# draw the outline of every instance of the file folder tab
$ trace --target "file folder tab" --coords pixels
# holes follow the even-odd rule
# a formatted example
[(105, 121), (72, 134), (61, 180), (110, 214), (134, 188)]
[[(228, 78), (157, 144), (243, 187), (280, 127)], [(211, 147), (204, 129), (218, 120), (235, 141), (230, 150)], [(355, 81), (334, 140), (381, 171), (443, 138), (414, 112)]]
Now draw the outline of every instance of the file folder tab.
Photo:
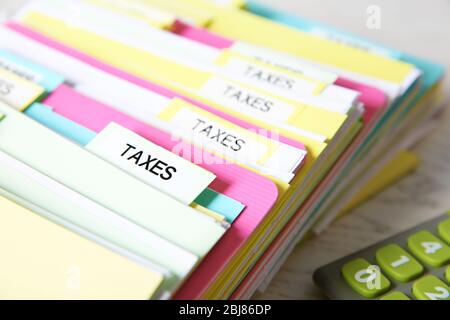
[(53, 111), (51, 107), (40, 103), (35, 103), (24, 111), (25, 114), (49, 128), (57, 132), (83, 146), (89, 143), (96, 135), (96, 133), (82, 126), (59, 115)]
[(176, 16), (165, 11), (160, 9), (141, 4), (141, 3), (133, 1), (111, 0), (88, 0), (87, 2), (106, 9), (123, 14), (125, 14), (131, 17), (143, 20), (149, 24), (150, 26), (162, 29), (168, 29), (172, 27), (176, 20)]
[(184, 5), (180, 6), (178, 2), (163, 0), (145, 0), (144, 4), (148, 6), (169, 12), (174, 13), (177, 17), (177, 19), (180, 19), (194, 25), (203, 27), (207, 26), (212, 22), (214, 18), (214, 14), (208, 10), (201, 8), (197, 7), (195, 8), (188, 5)]
[(211, 0), (212, 3), (223, 6), (237, 8), (244, 8), (246, 4), (246, 1), (244, 0)]
[[(269, 126), (279, 131), (281, 135), (289, 136), (289, 134), (308, 138), (320, 143), (325, 142), (334, 135), (336, 128), (340, 127), (345, 120), (346, 116), (329, 111), (320, 109), (297, 103), (295, 105), (235, 82), (218, 77), (211, 77), (209, 81), (199, 90), (199, 94), (213, 102), (219, 108), (225, 112), (231, 113), (250, 122), (258, 120), (266, 123), (265, 127)], [(330, 124), (327, 132), (317, 125), (317, 120), (310, 121), (313, 119), (319, 119)], [(319, 127), (321, 132), (317, 132)], [(323, 133), (329, 134), (329, 137)]]
[(31, 82), (24, 80), (20, 77), (10, 72), (0, 68), (0, 100), (4, 102), (17, 110), (22, 111), (40, 98), (45, 92), (43, 88)]
[(307, 78), (302, 75), (292, 73), (287, 70), (278, 69), (274, 66), (269, 66), (262, 63), (255, 62), (248, 58), (240, 57), (229, 51), (224, 51), (216, 62), (220, 67), (219, 72), (225, 76), (237, 81), (262, 89), (268, 92), (275, 92), (282, 95), (289, 93), (290, 96), (295, 96), (300, 99), (305, 95), (318, 94), (327, 86), (322, 82)]
[(148, 140), (123, 127), (115, 123), (111, 123), (102, 131), (85, 147), (89, 150), (109, 162), (130, 173), (140, 180), (150, 185), (188, 205), (192, 203), (208, 186), (215, 179), (215, 175), (172, 153), (154, 144)]
[(262, 135), (262, 132), (257, 133), (243, 129), (218, 117), (200, 109), (196, 109), (189, 104), (179, 99), (174, 99), (170, 105), (159, 115), (160, 119), (176, 126), (180, 131), (180, 136), (195, 144), (199, 144), (206, 149), (225, 157), (227, 159), (241, 162), (242, 163), (254, 163), (258, 165), (263, 166), (262, 170), (267, 174), (277, 175), (280, 179), (291, 180), (293, 171), (294, 173), (304, 161), (306, 154), (305, 150), (296, 148), (283, 144), (276, 140), (278, 137), (275, 132), (265, 131), (266, 135)]
[(265, 63), (282, 69), (289, 70), (294, 73), (301, 74), (318, 80), (328, 84), (334, 84), (338, 78), (337, 74), (330, 72), (328, 72), (311, 64), (297, 56), (291, 55), (287, 53), (261, 46), (254, 45), (246, 42), (235, 41), (229, 49), (234, 52), (254, 58)]
[(272, 121), (284, 123), (288, 121), (296, 112), (296, 107), (292, 105), (250, 89), (218, 77), (213, 77), (201, 88), (200, 93), (204, 96), (212, 100), (237, 112), (245, 113), (246, 115), (258, 118), (266, 118)]

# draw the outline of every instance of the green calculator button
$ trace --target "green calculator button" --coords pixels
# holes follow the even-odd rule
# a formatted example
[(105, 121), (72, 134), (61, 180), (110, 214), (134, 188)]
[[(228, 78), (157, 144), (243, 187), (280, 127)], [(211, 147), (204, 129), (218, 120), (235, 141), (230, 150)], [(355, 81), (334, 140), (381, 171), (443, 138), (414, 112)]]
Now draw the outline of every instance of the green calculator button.
[(414, 297), (420, 300), (450, 300), (450, 288), (442, 281), (436, 277), (429, 275), (419, 280), (413, 284), (412, 290)]
[(438, 225), (438, 231), (440, 236), (449, 244), (450, 244), (450, 219), (447, 220), (443, 222)]
[(372, 265), (364, 259), (356, 259), (344, 265), (342, 272), (344, 278), (351, 288), (361, 295), (367, 298), (375, 298), (387, 292), (390, 287), (390, 282), (385, 276), (381, 274), (379, 267)]
[(417, 258), (422, 261), (434, 267), (440, 267), (450, 261), (450, 248), (442, 241), (436, 237), (431, 233), (427, 231), (421, 231), (411, 236), (408, 240), (408, 247)]
[(408, 253), (398, 245), (394, 244), (383, 247), (376, 252), (376, 258), (377, 262), (385, 273), (391, 277), (399, 281), (404, 282), (408, 282), (418, 277), (423, 273), (424, 269), (422, 265)]
[(396, 291), (391, 293), (390, 293), (386, 295), (379, 299), (382, 300), (411, 300), (410, 298), (403, 293), (401, 292)]

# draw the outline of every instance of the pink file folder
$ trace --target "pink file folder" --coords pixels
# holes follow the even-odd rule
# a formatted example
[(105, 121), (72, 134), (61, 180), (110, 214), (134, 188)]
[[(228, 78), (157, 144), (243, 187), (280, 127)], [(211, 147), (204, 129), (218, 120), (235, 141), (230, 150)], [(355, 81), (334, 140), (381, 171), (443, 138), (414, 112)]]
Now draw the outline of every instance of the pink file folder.
[[(384, 92), (376, 88), (352, 81), (342, 77), (339, 77), (335, 84), (353, 90), (358, 91), (362, 94), (359, 99), (365, 106), (364, 120), (368, 122), (382, 109), (387, 106), (388, 101)], [(223, 37), (213, 33), (205, 29), (193, 26), (180, 21), (177, 21), (171, 31), (179, 35), (212, 47), (219, 49), (226, 49), (232, 47), (235, 41)]]
[[(245, 209), (220, 241), (208, 255), (179, 291), (177, 298), (196, 299), (215, 278), (234, 253), (242, 246), (249, 236), (262, 221), (277, 199), (278, 192), (274, 183), (270, 180), (236, 165), (228, 164), (201, 164), (200, 166), (216, 175), (217, 179), (209, 186), (214, 190), (224, 194), (246, 205)], [(96, 132), (100, 132), (112, 121), (133, 131), (168, 150), (172, 150), (179, 142), (172, 140), (170, 135), (94, 100), (82, 95), (66, 85), (62, 85), (42, 102), (53, 108), (53, 111)], [(195, 147), (188, 145), (188, 149), (195, 153)]]

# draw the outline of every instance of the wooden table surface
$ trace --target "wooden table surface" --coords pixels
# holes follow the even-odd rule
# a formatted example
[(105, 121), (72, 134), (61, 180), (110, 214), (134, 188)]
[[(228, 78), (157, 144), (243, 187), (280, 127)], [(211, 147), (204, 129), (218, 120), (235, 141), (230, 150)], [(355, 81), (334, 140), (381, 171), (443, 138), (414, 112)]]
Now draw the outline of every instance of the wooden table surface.
[[(321, 235), (304, 243), (296, 248), (266, 291), (256, 295), (256, 299), (320, 299), (324, 298), (320, 291), (313, 285), (311, 278), (312, 272), (320, 266), (364, 247), (440, 214), (450, 206), (450, 116), (447, 116), (435, 134), (420, 145), (417, 150), (422, 157), (422, 166), (418, 171), (384, 192), (346, 217), (337, 222)], [(398, 49), (442, 63), (450, 69), (450, 0), (425, 1), (421, 0), (287, 0), (259, 0), (291, 12), (332, 25)], [(367, 8), (371, 5), (378, 5), (381, 11), (381, 29), (367, 29)], [(14, 0), (0, 0), (0, 17), (5, 16), (22, 2)], [(445, 88), (446, 93), (450, 94), (448, 83)]]

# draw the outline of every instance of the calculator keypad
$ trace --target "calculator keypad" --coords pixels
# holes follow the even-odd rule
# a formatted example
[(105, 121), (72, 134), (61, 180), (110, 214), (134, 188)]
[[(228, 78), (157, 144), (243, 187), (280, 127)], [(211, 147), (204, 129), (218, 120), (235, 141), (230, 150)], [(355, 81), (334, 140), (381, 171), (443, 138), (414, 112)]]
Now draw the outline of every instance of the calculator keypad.
[(314, 275), (314, 280), (332, 299), (369, 299), (392, 300), (408, 300), (412, 299), (427, 300), (450, 300), (450, 224), (449, 213), (429, 221), (412, 229), (385, 240), (366, 249), (321, 268)]

